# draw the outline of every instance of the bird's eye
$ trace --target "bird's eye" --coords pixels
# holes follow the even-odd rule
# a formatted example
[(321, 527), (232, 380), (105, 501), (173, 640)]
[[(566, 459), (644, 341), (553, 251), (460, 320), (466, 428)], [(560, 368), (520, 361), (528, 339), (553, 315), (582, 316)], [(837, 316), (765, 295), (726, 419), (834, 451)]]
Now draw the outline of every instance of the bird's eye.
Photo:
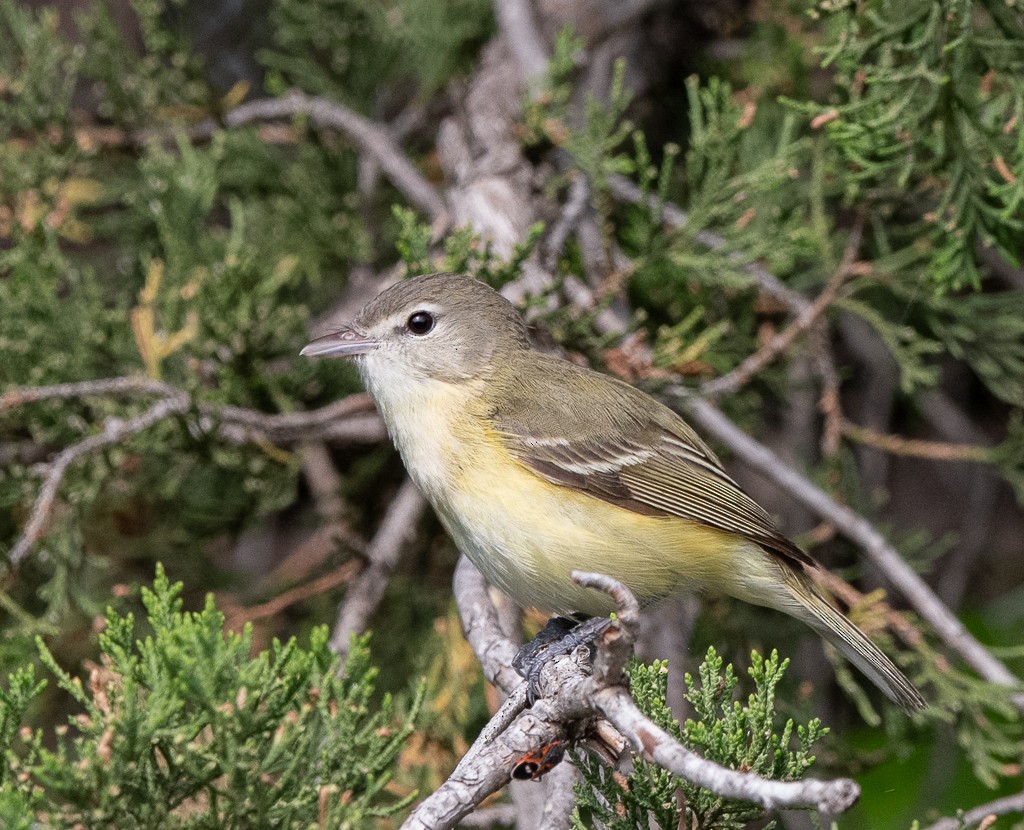
[(407, 329), (413, 334), (422, 336), (430, 332), (433, 328), (435, 324), (435, 318), (431, 313), (424, 311), (417, 311), (408, 318), (406, 325)]

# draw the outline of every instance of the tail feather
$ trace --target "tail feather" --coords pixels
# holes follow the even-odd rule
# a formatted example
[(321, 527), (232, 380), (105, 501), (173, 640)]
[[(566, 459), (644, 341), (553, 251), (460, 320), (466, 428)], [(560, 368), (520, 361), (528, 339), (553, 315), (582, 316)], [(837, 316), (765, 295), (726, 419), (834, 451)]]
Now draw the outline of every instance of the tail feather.
[(830, 605), (804, 577), (793, 574), (794, 579), (787, 581), (793, 597), (805, 613), (795, 614), (822, 636), (834, 645), (891, 700), (910, 714), (926, 707), (926, 701), (912, 683), (874, 643), (842, 613)]

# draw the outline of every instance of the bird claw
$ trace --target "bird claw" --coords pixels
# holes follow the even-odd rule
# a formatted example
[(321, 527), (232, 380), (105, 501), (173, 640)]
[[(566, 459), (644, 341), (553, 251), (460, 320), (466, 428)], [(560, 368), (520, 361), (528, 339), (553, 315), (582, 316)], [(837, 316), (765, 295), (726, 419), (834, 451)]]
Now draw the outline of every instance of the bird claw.
[(594, 656), (594, 642), (597, 636), (604, 631), (611, 622), (610, 618), (602, 617), (578, 619), (553, 616), (535, 638), (522, 646), (512, 662), (512, 666), (527, 682), (527, 702), (530, 706), (542, 696), (540, 688), (540, 676), (543, 669), (548, 663), (558, 658), (572, 653), (582, 647), (586, 648), (585, 664), (589, 666)]

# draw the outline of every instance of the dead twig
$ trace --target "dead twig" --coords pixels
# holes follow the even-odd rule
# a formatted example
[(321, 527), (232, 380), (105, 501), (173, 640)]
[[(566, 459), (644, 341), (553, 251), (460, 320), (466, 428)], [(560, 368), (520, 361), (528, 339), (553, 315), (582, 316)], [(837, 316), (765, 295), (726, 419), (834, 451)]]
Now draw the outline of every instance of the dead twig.
[(10, 551), (9, 562), (12, 567), (17, 567), (43, 535), (60, 486), (69, 467), (78, 459), (99, 449), (117, 444), (171, 417), (184, 414), (192, 406), (188, 396), (175, 395), (158, 401), (138, 416), (125, 420), (110, 418), (105, 424), (101, 432), (88, 437), (62, 450), (48, 466), (44, 480), (34, 504), (29, 518), (19, 538)]
[(391, 503), (366, 553), (367, 566), (352, 583), (340, 607), (330, 642), (331, 648), (343, 657), (347, 654), (352, 636), (364, 631), (368, 620), (382, 599), (391, 573), (397, 565), (404, 546), (415, 533), (416, 525), (426, 506), (425, 500), (411, 480), (407, 479)]
[(356, 394), (316, 410), (270, 415), (253, 410), (205, 405), (197, 407), (206, 418), (199, 425), (232, 443), (247, 444), (264, 442), (289, 445), (305, 441), (318, 440), (336, 444), (357, 443), (376, 443), (387, 438), (383, 423), (373, 410), (371, 401), (367, 395)]
[[(183, 132), (191, 142), (207, 139), (224, 126), (235, 128), (253, 123), (261, 123), (303, 115), (319, 127), (336, 130), (349, 138), (361, 152), (372, 156), (389, 179), (417, 208), (428, 214), (439, 227), (446, 224), (448, 212), (444, 199), (403, 153), (396, 140), (400, 130), (392, 130), (354, 112), (338, 102), (319, 96), (312, 96), (291, 89), (279, 98), (264, 98), (244, 103), (225, 113), (221, 120), (210, 118), (193, 125)], [(108, 146), (142, 146), (155, 141), (173, 140), (174, 130), (168, 126), (131, 131), (97, 128), (79, 129), (75, 138), (82, 144), (102, 144)]]
[[(286, 441), (313, 440), (317, 433), (329, 433), (329, 428), (349, 416), (373, 413), (375, 409), (372, 399), (366, 393), (357, 393), (315, 410), (286, 413), (270, 414), (231, 405), (221, 405), (196, 402), (195, 409), (220, 427), (226, 424), (240, 429), (228, 433), (237, 438), (246, 434), (244, 429), (264, 439)], [(191, 399), (188, 391), (167, 383), (139, 376), (117, 377), (36, 387), (24, 386), (10, 389), (0, 397), (0, 412), (36, 402), (51, 400), (68, 400), (81, 397), (123, 395), (155, 395), (176, 399)]]
[(851, 232), (845, 250), (842, 262), (828, 282), (825, 288), (815, 300), (804, 307), (790, 324), (727, 374), (703, 384), (699, 392), (706, 397), (715, 398), (734, 393), (749, 381), (765, 367), (784, 353), (798, 336), (812, 327), (831, 304), (846, 281), (855, 269), (855, 261), (862, 237), (862, 225), (858, 224)]
[(998, 816), (1014, 813), (1024, 812), (1024, 791), (1013, 795), (997, 799), (965, 812), (962, 816), (943, 818), (923, 830), (957, 830), (973, 827), (977, 825), (979, 829), (991, 827)]
[(326, 445), (323, 441), (311, 441), (303, 444), (301, 448), (302, 471), (321, 518), (328, 523), (344, 523), (345, 503), (339, 494), (342, 483), (341, 477), (332, 460)]
[(962, 461), (978, 463), (991, 463), (993, 459), (992, 449), (984, 446), (914, 439), (879, 432), (869, 427), (861, 426), (843, 418), (840, 427), (842, 435), (864, 445), (895, 455), (908, 456), (932, 460), (953, 462)]
[(552, 225), (541, 245), (541, 264), (547, 271), (554, 272), (568, 240), (576, 229), (590, 203), (591, 191), (588, 178), (579, 171), (572, 179), (569, 186), (566, 201), (561, 210), (559, 217)]
[(184, 394), (184, 391), (164, 382), (141, 376), (124, 376), (118, 377), (34, 387), (30, 386), (15, 387), (0, 396), (0, 413), (26, 404), (40, 401), (95, 396), (152, 394), (167, 397)]
[(310, 597), (319, 595), (340, 585), (346, 584), (358, 576), (365, 566), (361, 559), (351, 559), (329, 573), (286, 591), (262, 604), (237, 609), (234, 616), (240, 622), (253, 622), (276, 616), (287, 608)]
[(387, 129), (345, 107), (336, 101), (291, 90), (278, 98), (262, 99), (245, 103), (229, 111), (224, 117), (225, 126), (236, 127), (251, 123), (304, 115), (310, 118), (317, 126), (335, 129), (345, 134), (364, 152), (374, 157), (389, 180), (418, 208), (424, 211), (435, 221), (443, 221), (447, 214), (447, 207), (444, 200), (436, 190), (408, 159), (395, 142)]
[(24, 529), (9, 553), (9, 565), (16, 568), (43, 536), (61, 484), (69, 469), (76, 460), (99, 449), (117, 444), (170, 418), (198, 411), (200, 428), (216, 433), (223, 439), (236, 444), (263, 444), (269, 448), (276, 443), (290, 443), (312, 438), (365, 442), (380, 442), (386, 434), (379, 418), (373, 411), (372, 400), (365, 394), (352, 395), (320, 409), (305, 412), (269, 414), (237, 407), (197, 403), (183, 390), (162, 382), (134, 376), (127, 376), (41, 387), (18, 387), (7, 392), (0, 401), (0, 411), (44, 400), (63, 400), (96, 395), (161, 395), (161, 399), (139, 415), (126, 419), (109, 418), (100, 432), (89, 436), (60, 451), (45, 467), (44, 479)]

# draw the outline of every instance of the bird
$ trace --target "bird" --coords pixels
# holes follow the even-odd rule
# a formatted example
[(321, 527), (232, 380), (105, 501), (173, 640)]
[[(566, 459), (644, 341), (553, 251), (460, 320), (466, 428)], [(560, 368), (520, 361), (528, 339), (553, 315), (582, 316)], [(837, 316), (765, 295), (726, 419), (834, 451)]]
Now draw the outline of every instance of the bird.
[(816, 561), (781, 532), (769, 515), (729, 475), (713, 451), (680, 415), (630, 384), (541, 351), (532, 345), (527, 325), (511, 303), (484, 282), (463, 274), (437, 273), (410, 278), (385, 289), (340, 329), (310, 342), (300, 353), (309, 357), (351, 357), (410, 475), (459, 549), (489, 581), (520, 605), (560, 616), (605, 616), (615, 610), (608, 595), (579, 585), (569, 577), (575, 569), (603, 573), (625, 584), (645, 607), (681, 592), (715, 592), (780, 611), (801, 621), (835, 646), (892, 701), (909, 713), (925, 708), (925, 699), (898, 667), (815, 586)]

